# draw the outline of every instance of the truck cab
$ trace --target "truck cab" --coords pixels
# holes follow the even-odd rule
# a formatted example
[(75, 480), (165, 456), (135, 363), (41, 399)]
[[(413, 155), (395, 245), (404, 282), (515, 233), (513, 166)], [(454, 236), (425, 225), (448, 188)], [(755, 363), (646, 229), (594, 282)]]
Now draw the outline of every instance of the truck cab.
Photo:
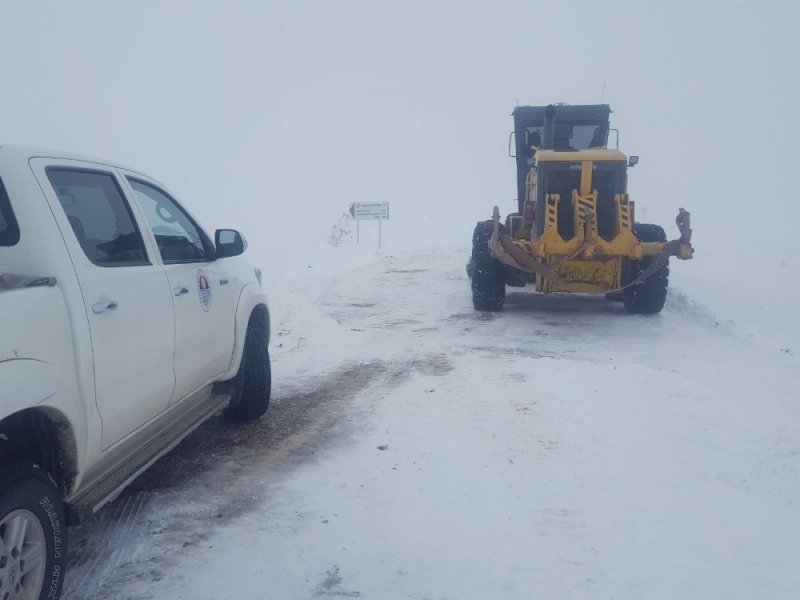
[(23, 590), (31, 597), (59, 597), (66, 554), (66, 527), (114, 498), (134, 478), (208, 418), (222, 410), (231, 419), (253, 419), (265, 414), (270, 398), (269, 313), (260, 273), (241, 256), (247, 248), (243, 235), (233, 229), (217, 229), (212, 237), (168, 188), (142, 172), (109, 161), (53, 151), (5, 146), (0, 151), (0, 464), (0, 590)]
[[(601, 149), (606, 148), (610, 129), (610, 118), (611, 110), (609, 105), (549, 105), (558, 116), (552, 131), (552, 140), (548, 145), (549, 149), (556, 151), (573, 151), (594, 148)], [(517, 106), (513, 112), (516, 167), (517, 174), (518, 212), (522, 214), (527, 195), (527, 183), (530, 170), (535, 164), (534, 158), (538, 149), (545, 148), (545, 124), (548, 107), (542, 106)], [(529, 198), (532, 203), (536, 198)]]

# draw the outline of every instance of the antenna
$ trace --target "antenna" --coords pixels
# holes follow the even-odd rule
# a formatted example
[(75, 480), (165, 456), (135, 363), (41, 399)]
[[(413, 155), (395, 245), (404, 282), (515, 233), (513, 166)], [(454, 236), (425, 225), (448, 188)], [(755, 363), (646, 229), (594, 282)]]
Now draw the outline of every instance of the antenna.
[(604, 75), (603, 83), (602, 87), (600, 103), (602, 103), (603, 102), (606, 85), (606, 82), (607, 76)]

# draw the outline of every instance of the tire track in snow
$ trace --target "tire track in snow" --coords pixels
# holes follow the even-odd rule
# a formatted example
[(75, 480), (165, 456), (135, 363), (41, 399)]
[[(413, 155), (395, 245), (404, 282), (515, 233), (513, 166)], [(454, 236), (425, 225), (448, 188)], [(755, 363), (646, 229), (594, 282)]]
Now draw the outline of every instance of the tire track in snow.
[[(342, 327), (364, 333), (364, 344), (376, 343), (391, 335), (397, 344), (413, 344), (403, 359), (350, 364), (275, 394), (267, 418), (251, 423), (229, 424), (218, 418), (210, 420), (142, 476), (113, 504), (71, 536), (79, 542), (67, 576), (65, 600), (158, 597), (158, 582), (178, 560), (207, 543), (215, 529), (248, 513), (270, 494), (289, 470), (315, 459), (315, 451), (332, 449), (344, 440), (355, 425), (353, 415), (344, 410), (348, 403), (371, 386), (393, 387), (415, 372), (443, 375), (453, 368), (446, 357), (448, 353), (478, 353), (501, 360), (524, 356), (595, 360), (599, 346), (630, 356), (650, 350), (651, 338), (663, 335), (664, 321), (675, 322), (671, 317), (646, 319), (628, 316), (620, 305), (593, 297), (557, 297), (510, 291), (504, 312), (496, 315), (471, 311), (468, 283), (456, 258), (428, 269), (413, 268), (430, 260), (421, 254), (382, 272), (359, 274), (330, 286), (321, 305)], [(126, 582), (153, 581), (145, 595), (130, 596)], [(387, 290), (391, 290), (391, 303), (387, 303)]]
[(204, 424), (133, 483), (116, 501), (105, 507), (84, 525), (71, 531), (70, 560), (63, 596), (64, 600), (96, 600), (124, 598), (125, 581), (149, 579), (156, 583), (169, 565), (169, 552), (186, 553), (208, 538), (214, 527), (244, 514), (269, 492), (269, 482), (313, 457), (315, 448), (330, 446), (345, 436), (340, 421), (346, 403), (381, 378), (391, 374), (387, 364), (376, 362), (346, 365), (338, 371), (313, 379), (310, 388), (275, 394), (266, 417), (253, 422), (231, 424), (218, 417)]

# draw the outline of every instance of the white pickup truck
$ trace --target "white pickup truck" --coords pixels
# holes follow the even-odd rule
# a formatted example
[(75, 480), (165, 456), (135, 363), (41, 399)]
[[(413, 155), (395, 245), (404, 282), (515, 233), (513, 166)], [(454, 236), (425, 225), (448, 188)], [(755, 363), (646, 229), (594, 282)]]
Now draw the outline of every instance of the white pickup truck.
[(240, 257), (247, 245), (237, 230), (217, 230), (213, 241), (165, 187), (143, 174), (109, 162), (20, 147), (0, 147), (0, 600), (59, 598), (63, 581), (66, 550), (66, 526), (118, 495), (129, 482), (199, 425), (222, 408), (231, 419), (256, 419), (265, 413), (270, 399), (269, 315), (260, 272)]

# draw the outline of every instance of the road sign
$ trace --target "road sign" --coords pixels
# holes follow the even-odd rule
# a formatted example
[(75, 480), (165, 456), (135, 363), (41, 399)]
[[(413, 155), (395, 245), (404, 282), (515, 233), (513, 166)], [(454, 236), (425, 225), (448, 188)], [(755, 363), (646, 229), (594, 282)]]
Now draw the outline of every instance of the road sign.
[(374, 202), (372, 203), (351, 203), (349, 210), (352, 217), (356, 220), (389, 220), (389, 202)]
[(382, 220), (389, 220), (389, 202), (374, 202), (372, 203), (351, 203), (349, 210), (350, 214), (357, 223), (357, 244), (360, 240), (360, 220), (378, 220), (379, 231), (378, 232), (378, 248), (381, 249), (381, 228)]

